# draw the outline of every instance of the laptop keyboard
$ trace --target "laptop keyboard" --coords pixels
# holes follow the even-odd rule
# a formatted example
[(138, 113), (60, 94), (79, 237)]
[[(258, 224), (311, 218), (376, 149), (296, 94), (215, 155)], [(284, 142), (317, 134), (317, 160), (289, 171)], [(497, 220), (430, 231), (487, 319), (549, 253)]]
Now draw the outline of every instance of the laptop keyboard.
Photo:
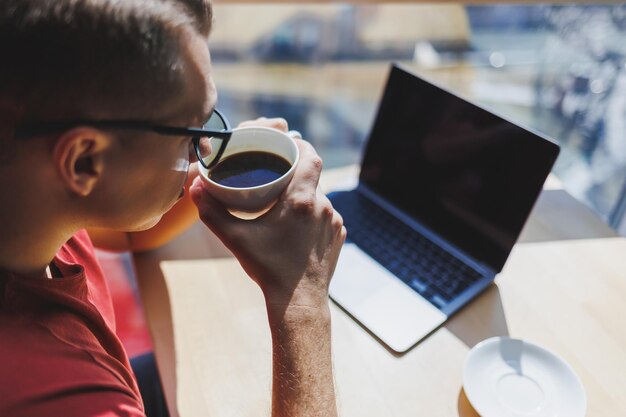
[(356, 244), (365, 252), (438, 308), (443, 307), (480, 278), (482, 274), (469, 267), (427, 238), (421, 235), (365, 197), (356, 192), (337, 194), (332, 200), (334, 208), (343, 215), (348, 234), (348, 239)]

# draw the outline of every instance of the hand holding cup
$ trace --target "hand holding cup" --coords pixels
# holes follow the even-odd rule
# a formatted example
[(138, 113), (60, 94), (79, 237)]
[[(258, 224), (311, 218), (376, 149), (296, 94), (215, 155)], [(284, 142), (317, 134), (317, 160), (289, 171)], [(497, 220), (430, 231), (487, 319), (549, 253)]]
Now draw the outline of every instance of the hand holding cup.
[(280, 312), (288, 308), (320, 308), (328, 303), (328, 288), (346, 233), (341, 216), (333, 208), (329, 200), (320, 190), (318, 184), (322, 166), (321, 160), (311, 145), (303, 140), (295, 140), (300, 157), (291, 181), (280, 195), (275, 205), (264, 215), (253, 220), (243, 220), (232, 215), (206, 188), (206, 182), (196, 180), (191, 189), (191, 195), (198, 208), (202, 220), (234, 254), (248, 274), (262, 288), (269, 309)]

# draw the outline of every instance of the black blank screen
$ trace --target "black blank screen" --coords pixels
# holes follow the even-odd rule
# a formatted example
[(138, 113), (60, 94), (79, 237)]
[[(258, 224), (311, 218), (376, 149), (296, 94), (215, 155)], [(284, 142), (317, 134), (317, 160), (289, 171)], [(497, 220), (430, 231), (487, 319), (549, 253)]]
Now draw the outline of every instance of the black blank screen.
[(476, 259), (500, 272), (520, 233), (559, 151), (555, 144), (394, 66), (391, 72), (365, 152), (360, 179), (367, 186), (435, 232)]

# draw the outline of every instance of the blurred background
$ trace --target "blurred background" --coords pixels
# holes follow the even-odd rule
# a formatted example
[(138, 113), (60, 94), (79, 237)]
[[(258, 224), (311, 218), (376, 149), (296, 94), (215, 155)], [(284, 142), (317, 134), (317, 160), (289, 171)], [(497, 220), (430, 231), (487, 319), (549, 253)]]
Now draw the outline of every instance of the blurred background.
[(282, 116), (317, 147), (328, 168), (358, 163), (386, 78), (390, 62), (396, 61), (461, 95), (523, 125), (543, 132), (561, 144), (562, 151), (554, 171), (569, 192), (592, 208), (613, 228), (626, 235), (626, 29), (626, 5), (494, 5), (486, 6), (387, 4), (383, 5), (311, 4), (221, 4), (215, 6), (215, 23), (209, 44), (214, 62), (214, 76), (219, 92), (219, 106), (234, 123), (261, 116)]
[[(385, 83), (390, 63), (395, 61), (459, 94), (519, 123), (545, 133), (562, 145), (562, 151), (554, 171), (569, 192), (592, 208), (610, 226), (626, 236), (626, 9), (626, 5), (493, 5), (487, 6), (391, 4), (350, 5), (344, 4), (221, 4), (216, 0), (214, 26), (209, 45), (213, 56), (214, 76), (219, 92), (219, 106), (234, 124), (263, 115), (285, 117), (293, 128), (301, 131), (316, 147), (324, 159), (325, 167), (336, 167), (358, 163)], [(100, 251), (99, 256), (105, 268), (115, 303), (118, 333), (131, 356), (152, 350), (151, 341), (139, 302), (130, 253), (121, 256)]]

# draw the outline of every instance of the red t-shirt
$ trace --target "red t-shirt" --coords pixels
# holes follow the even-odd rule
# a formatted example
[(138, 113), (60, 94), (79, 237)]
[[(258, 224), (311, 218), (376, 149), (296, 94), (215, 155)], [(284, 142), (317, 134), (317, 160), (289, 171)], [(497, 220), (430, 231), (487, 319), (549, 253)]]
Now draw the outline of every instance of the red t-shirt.
[(116, 333), (113, 309), (108, 288), (94, 252), (93, 246), (86, 232), (82, 231), (71, 238), (56, 255), (53, 263), (62, 273), (63, 278), (45, 279), (28, 278), (9, 273), (0, 273), (0, 417), (35, 417), (144, 416), (142, 400), (126, 354)]

